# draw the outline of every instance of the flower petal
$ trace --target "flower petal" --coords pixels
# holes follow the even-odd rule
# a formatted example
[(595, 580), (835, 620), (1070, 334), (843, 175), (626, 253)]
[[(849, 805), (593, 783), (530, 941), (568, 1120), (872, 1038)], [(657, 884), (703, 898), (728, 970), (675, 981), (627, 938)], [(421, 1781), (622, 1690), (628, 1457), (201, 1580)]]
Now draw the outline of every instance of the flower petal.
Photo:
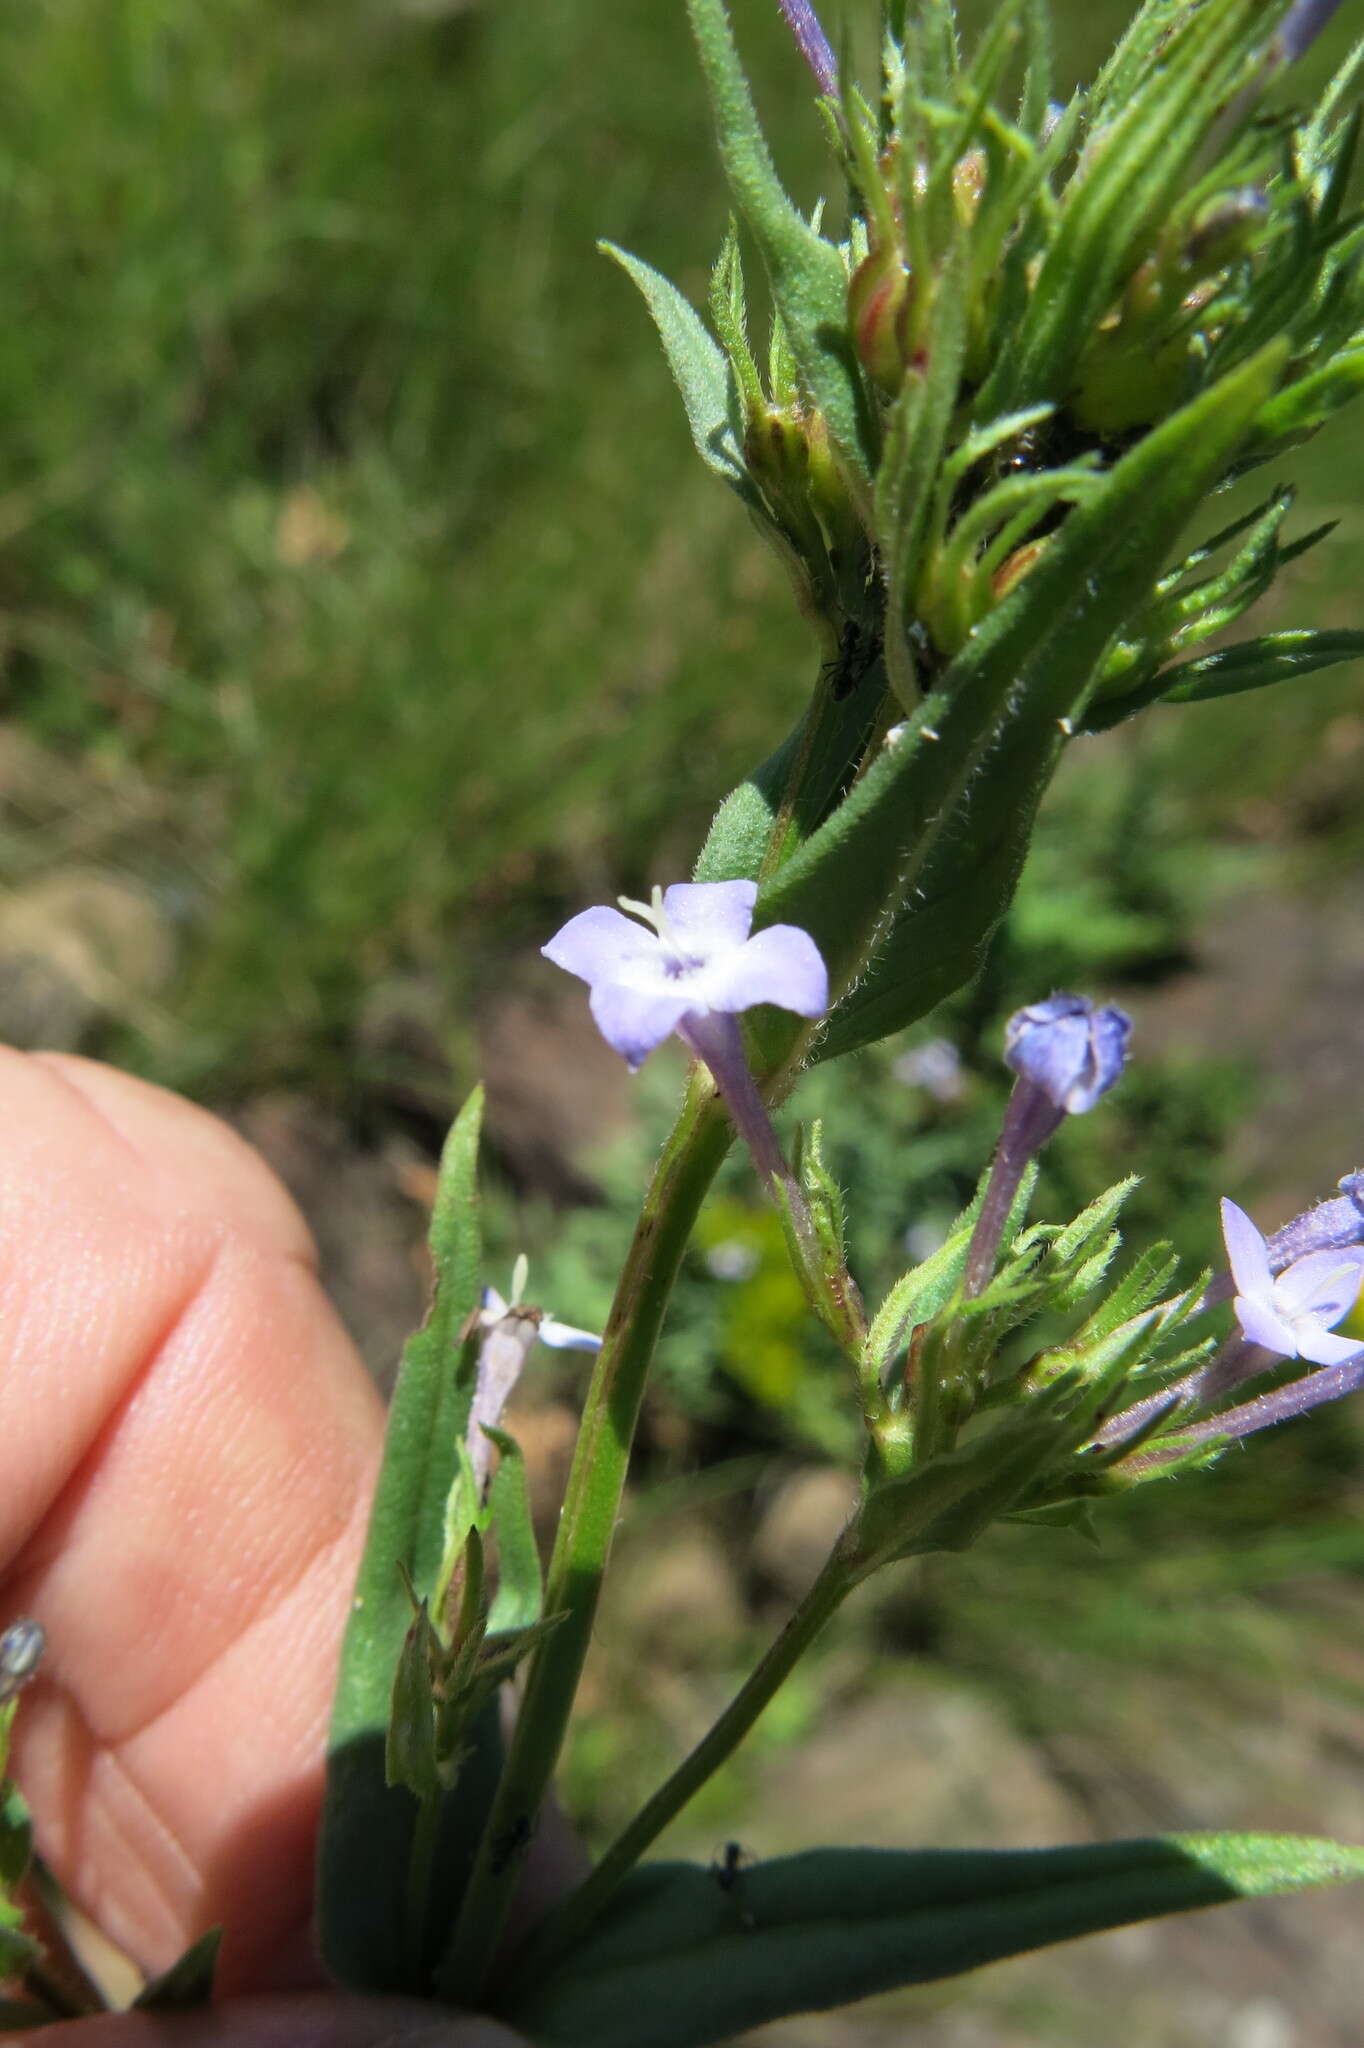
[(783, 924), (765, 928), (734, 953), (721, 957), (693, 981), (693, 1008), (700, 1007), (694, 996), (700, 994), (708, 1008), (733, 1014), (765, 1002), (813, 1019), (823, 1015), (828, 1005), (828, 973), (813, 937), (799, 927)]
[(576, 1351), (595, 1352), (601, 1348), (602, 1339), (599, 1335), (564, 1324), (546, 1314), (541, 1320), (538, 1333), (540, 1342), (551, 1348)]
[(663, 894), (663, 908), (670, 928), (688, 949), (703, 957), (721, 949), (738, 948), (748, 939), (757, 892), (757, 883), (742, 879), (716, 883), (686, 883), (671, 885)]
[(540, 951), (555, 964), (591, 984), (633, 969), (645, 968), (660, 955), (658, 936), (612, 907), (596, 906), (573, 916)]
[(1283, 1357), (1299, 1356), (1299, 1333), (1284, 1321), (1263, 1296), (1250, 1297), (1238, 1295), (1233, 1302), (1234, 1310), (1243, 1333), (1247, 1340)]
[(1275, 1282), (1275, 1301), (1288, 1316), (1308, 1315), (1322, 1327), (1331, 1330), (1356, 1305), (1364, 1272), (1364, 1247), (1351, 1250), (1325, 1250), (1305, 1255), (1288, 1267)]
[(669, 1036), (693, 1002), (685, 991), (673, 994), (649, 989), (639, 989), (605, 979), (592, 988), (590, 1006), (595, 1022), (609, 1044), (626, 1059), (632, 1071), (637, 1069), (647, 1055)]
[(1247, 1214), (1237, 1204), (1224, 1197), (1220, 1204), (1223, 1236), (1239, 1296), (1269, 1295), (1273, 1286), (1265, 1241)]
[(1321, 1329), (1299, 1330), (1299, 1355), (1309, 1362), (1320, 1365), (1335, 1365), (1364, 1352), (1364, 1345), (1358, 1337), (1341, 1337)]

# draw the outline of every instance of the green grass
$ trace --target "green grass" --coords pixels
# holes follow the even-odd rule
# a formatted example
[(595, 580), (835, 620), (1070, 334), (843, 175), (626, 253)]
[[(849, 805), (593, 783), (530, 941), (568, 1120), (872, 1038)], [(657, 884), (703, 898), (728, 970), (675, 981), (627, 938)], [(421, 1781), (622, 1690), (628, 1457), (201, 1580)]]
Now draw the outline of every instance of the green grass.
[[(267, 1078), (350, 1074), (354, 1020), (366, 988), (394, 966), (415, 966), (437, 984), (455, 1037), (499, 957), (582, 896), (683, 869), (717, 799), (798, 708), (812, 656), (781, 579), (732, 500), (698, 470), (647, 323), (626, 282), (593, 252), (600, 234), (637, 248), (699, 297), (726, 211), (680, 5), (420, 9), (244, 0), (188, 12), (164, 0), (73, 0), (7, 12), (0, 26), (0, 387), (8, 396), (0, 503), (0, 611), (7, 710), (107, 787), (134, 792), (157, 822), (112, 853), (155, 889), (188, 937), (167, 1031), (116, 1050), (162, 1077), (220, 1097)], [(1318, 693), (1296, 699), (1200, 715), (1223, 759), (1210, 779), (1199, 747), (1197, 798), (1222, 828), (1242, 795), (1318, 749)], [(803, 76), (770, 5), (736, 11), (792, 187), (811, 201), (823, 172)], [(1354, 557), (1344, 545), (1309, 564), (1311, 616), (1334, 611)], [(1121, 13), (1109, 4), (1059, 43), (1072, 69), (1092, 61)], [(1317, 500), (1352, 490), (1338, 458), (1318, 467)], [(19, 880), (43, 855), (7, 844), (0, 879)], [(1158, 767), (1178, 802), (1179, 755), (1167, 748)]]

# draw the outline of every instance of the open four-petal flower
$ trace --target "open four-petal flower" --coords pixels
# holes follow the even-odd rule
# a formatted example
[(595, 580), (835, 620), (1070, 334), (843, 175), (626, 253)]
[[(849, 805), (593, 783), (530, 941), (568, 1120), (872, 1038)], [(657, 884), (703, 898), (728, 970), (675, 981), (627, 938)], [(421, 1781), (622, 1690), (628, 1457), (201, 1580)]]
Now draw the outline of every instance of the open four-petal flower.
[(1364, 1245), (1312, 1252), (1296, 1260), (1276, 1277), (1271, 1269), (1265, 1240), (1245, 1212), (1227, 1198), (1221, 1204), (1223, 1232), (1236, 1289), (1234, 1309), (1243, 1334), (1250, 1341), (1284, 1358), (1297, 1356), (1317, 1365), (1333, 1365), (1356, 1355), (1363, 1347), (1357, 1338), (1331, 1334), (1357, 1301), (1364, 1276)]
[(750, 937), (757, 887), (751, 880), (680, 884), (655, 892), (653, 906), (626, 904), (655, 928), (608, 906), (594, 907), (575, 916), (541, 949), (548, 959), (589, 984), (591, 1012), (604, 1037), (634, 1070), (670, 1034), (713, 1015), (732, 1016), (759, 1004), (772, 1004), (812, 1019), (823, 1014), (828, 1002), (827, 970), (811, 936), (794, 925), (773, 925)]

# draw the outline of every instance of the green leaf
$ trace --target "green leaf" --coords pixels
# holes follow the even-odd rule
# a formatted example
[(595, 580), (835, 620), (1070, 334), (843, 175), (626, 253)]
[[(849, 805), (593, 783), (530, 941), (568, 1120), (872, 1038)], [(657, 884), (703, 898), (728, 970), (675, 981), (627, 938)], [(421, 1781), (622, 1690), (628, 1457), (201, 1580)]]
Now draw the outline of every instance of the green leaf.
[(384, 1454), (343, 1650), (331, 1725), (318, 1876), (321, 1954), (332, 1975), (353, 1988), (384, 1991), (421, 1988), (412, 1978), (413, 1943), (405, 1929), (407, 1875), (416, 1802), (406, 1790), (385, 1782), (385, 1752), (395, 1673), (413, 1615), (405, 1575), (419, 1598), (430, 1595), (442, 1563), (446, 1503), (457, 1472), (473, 1389), (475, 1346), (464, 1334), (480, 1299), (480, 1239), (475, 1177), (483, 1092), (476, 1089), (456, 1120), (444, 1148), (429, 1240), (436, 1282), (428, 1317), (405, 1347), (390, 1409)]
[(1163, 680), (1174, 685), (1163, 690), (1162, 702), (1203, 701), (1256, 688), (1328, 667), (1364, 655), (1364, 632), (1347, 630), (1335, 631), (1289, 630), (1238, 644), (1171, 668)]
[(1172, 666), (1126, 697), (1095, 702), (1086, 716), (1085, 731), (1092, 733), (1107, 730), (1154, 702), (1172, 703), (1205, 701), (1255, 690), (1364, 656), (1364, 633), (1355, 630), (1319, 631), (1301, 629), (1260, 636)]
[(646, 1864), (628, 1880), (605, 1916), (539, 1981), (518, 1984), (502, 2016), (527, 2030), (543, 2048), (639, 2048), (642, 2014), (648, 2014), (648, 2048), (700, 2048), (794, 2013), (837, 2007), (880, 1992), (949, 1978), (994, 1961), (1112, 1928), (1241, 1899), (1277, 1895), (1364, 1877), (1364, 1851), (1314, 1839), (1249, 1835), (1179, 1835), (1105, 1844), (1018, 1851), (823, 1849), (749, 1866), (721, 1883), (722, 1872), (682, 1863)]
[(1055, 734), (1039, 735), (1028, 761), (1017, 748), (995, 747), (965, 790), (952, 817), (940, 822), (913, 892), (897, 910), (865, 974), (835, 1010), (813, 1049), (813, 1059), (821, 1062), (879, 1041), (930, 1013), (976, 973), (1009, 906), (1026, 859), (1038, 807), (1059, 749)]
[(1160, 65), (1149, 64), (1143, 53), (1138, 83), (1108, 121), (1093, 124), (1087, 149), (1064, 196), (1060, 225), (1040, 269), (1021, 328), (1007, 335), (981, 401), (984, 412), (1063, 397), (1077, 357), (1111, 307), (1121, 285), (1149, 250), (1190, 178), (1191, 164), (1225, 97), (1244, 79), (1246, 60), (1263, 20), (1264, 0), (1211, 0), (1201, 10), (1182, 9), (1161, 49)]
[(208, 2005), (212, 1999), (214, 1977), (223, 1930), (215, 1927), (202, 1936), (170, 1967), (146, 1985), (133, 2002), (133, 2009), (141, 2011), (174, 2012)]
[(807, 390), (821, 413), (851, 475), (868, 488), (874, 463), (875, 428), (848, 334), (846, 272), (841, 254), (806, 222), (782, 187), (763, 139), (722, 0), (687, 0), (718, 129), (720, 149), (732, 192), (762, 255), (785, 332)]
[[(981, 1179), (973, 1199), (954, 1222), (942, 1245), (925, 1260), (905, 1274), (890, 1290), (875, 1315), (868, 1335), (867, 1355), (883, 1374), (913, 1328), (931, 1320), (944, 1308), (958, 1287), (971, 1237), (989, 1179), (988, 1169)], [(1037, 1169), (1033, 1163), (1023, 1173), (1000, 1239), (1009, 1247), (1023, 1225), (1036, 1185)]]
[[(31, 1821), (27, 1805), (17, 1787), (7, 1779), (0, 1789), (0, 1890), (7, 1890), (21, 1882), (29, 1867), (32, 1847)], [(15, 1701), (5, 1711), (5, 1721), (12, 1719)], [(4, 1768), (3, 1758), (0, 1758), (0, 1771)]]
[(967, 337), (967, 290), (970, 274), (967, 245), (962, 237), (941, 269), (934, 300), (933, 346), (926, 374), (910, 370), (891, 414), (885, 449), (876, 480), (875, 518), (884, 558), (887, 596), (888, 672), (894, 690), (908, 711), (918, 700), (903, 638), (907, 612), (921, 577), (923, 547), (935, 502), (934, 489), (957, 397)]
[[(976, 631), (939, 680), (939, 688), (871, 765), (842, 805), (776, 875), (760, 897), (754, 925), (791, 921), (809, 931), (824, 952), (835, 997), (846, 996), (850, 1011), (876, 996), (880, 1029), (888, 1030), (925, 1013), (914, 969), (898, 985), (864, 964), (891, 911), (910, 905), (947, 844), (961, 863), (973, 864), (1004, 831), (994, 804), (973, 811), (971, 785), (982, 772), (991, 778), (1005, 809), (1036, 806), (1071, 720), (1083, 715), (1084, 701), (1106, 646), (1150, 591), (1181, 528), (1222, 474), (1283, 363), (1283, 349), (1276, 345), (1244, 365), (1145, 437), (1117, 464), (1096, 496), (1073, 510), (1037, 564)], [(975, 966), (982, 912), (942, 972), (964, 982)], [(761, 1051), (770, 1069), (802, 1041), (795, 1026), (766, 1034)], [(1012, 872), (1008, 855), (998, 862), (997, 879), (1008, 890)], [(838, 1034), (842, 1020), (835, 1010), (828, 1035)]]
[(724, 353), (707, 331), (698, 314), (677, 288), (652, 267), (605, 240), (597, 247), (621, 266), (637, 285), (657, 328), (673, 378), (681, 395), (695, 446), (703, 461), (756, 509), (761, 509), (761, 498), (749, 480), (735, 426), (735, 394), (731, 369)]
[(544, 1601), (541, 1563), (533, 1525), (524, 1458), (520, 1446), (510, 1434), (488, 1427), (485, 1432), (497, 1447), (501, 1459), (489, 1494), (490, 1523), (497, 1540), (499, 1567), (498, 1587), (487, 1622), (489, 1637), (522, 1631), (540, 1620)]
[(434, 1668), (441, 1649), (424, 1600), (413, 1616), (401, 1650), (393, 1679), (390, 1716), (385, 1755), (385, 1778), (389, 1786), (403, 1785), (421, 1801), (435, 1797), (439, 1789)]
[(23, 2031), (52, 2023), (53, 2015), (50, 2008), (26, 2000), (0, 1997), (0, 2033)]

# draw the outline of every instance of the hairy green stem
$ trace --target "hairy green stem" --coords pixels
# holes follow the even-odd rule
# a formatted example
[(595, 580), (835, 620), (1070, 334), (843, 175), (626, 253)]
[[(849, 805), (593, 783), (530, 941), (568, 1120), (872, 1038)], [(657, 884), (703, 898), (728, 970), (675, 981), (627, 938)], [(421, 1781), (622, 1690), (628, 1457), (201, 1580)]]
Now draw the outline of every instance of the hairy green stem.
[(858, 1566), (841, 1541), (756, 1668), (713, 1726), (616, 1839), (580, 1887), (543, 1922), (527, 1948), (515, 1959), (518, 1976), (527, 1968), (537, 1971), (558, 1957), (598, 1913), (648, 1847), (737, 1748), (811, 1644), (861, 1577)]
[(561, 1617), (533, 1655), (517, 1725), (454, 1934), (437, 1974), (437, 1990), (457, 2002), (474, 2002), (488, 1971), (560, 1750), (590, 1638), (606, 1563), (619, 1514), (628, 1460), (649, 1366), (671, 1289), (699, 1207), (732, 1139), (731, 1123), (703, 1068), (693, 1073), (683, 1110), (658, 1163), (629, 1249), (589, 1391), (546, 1584), (545, 1615)]

